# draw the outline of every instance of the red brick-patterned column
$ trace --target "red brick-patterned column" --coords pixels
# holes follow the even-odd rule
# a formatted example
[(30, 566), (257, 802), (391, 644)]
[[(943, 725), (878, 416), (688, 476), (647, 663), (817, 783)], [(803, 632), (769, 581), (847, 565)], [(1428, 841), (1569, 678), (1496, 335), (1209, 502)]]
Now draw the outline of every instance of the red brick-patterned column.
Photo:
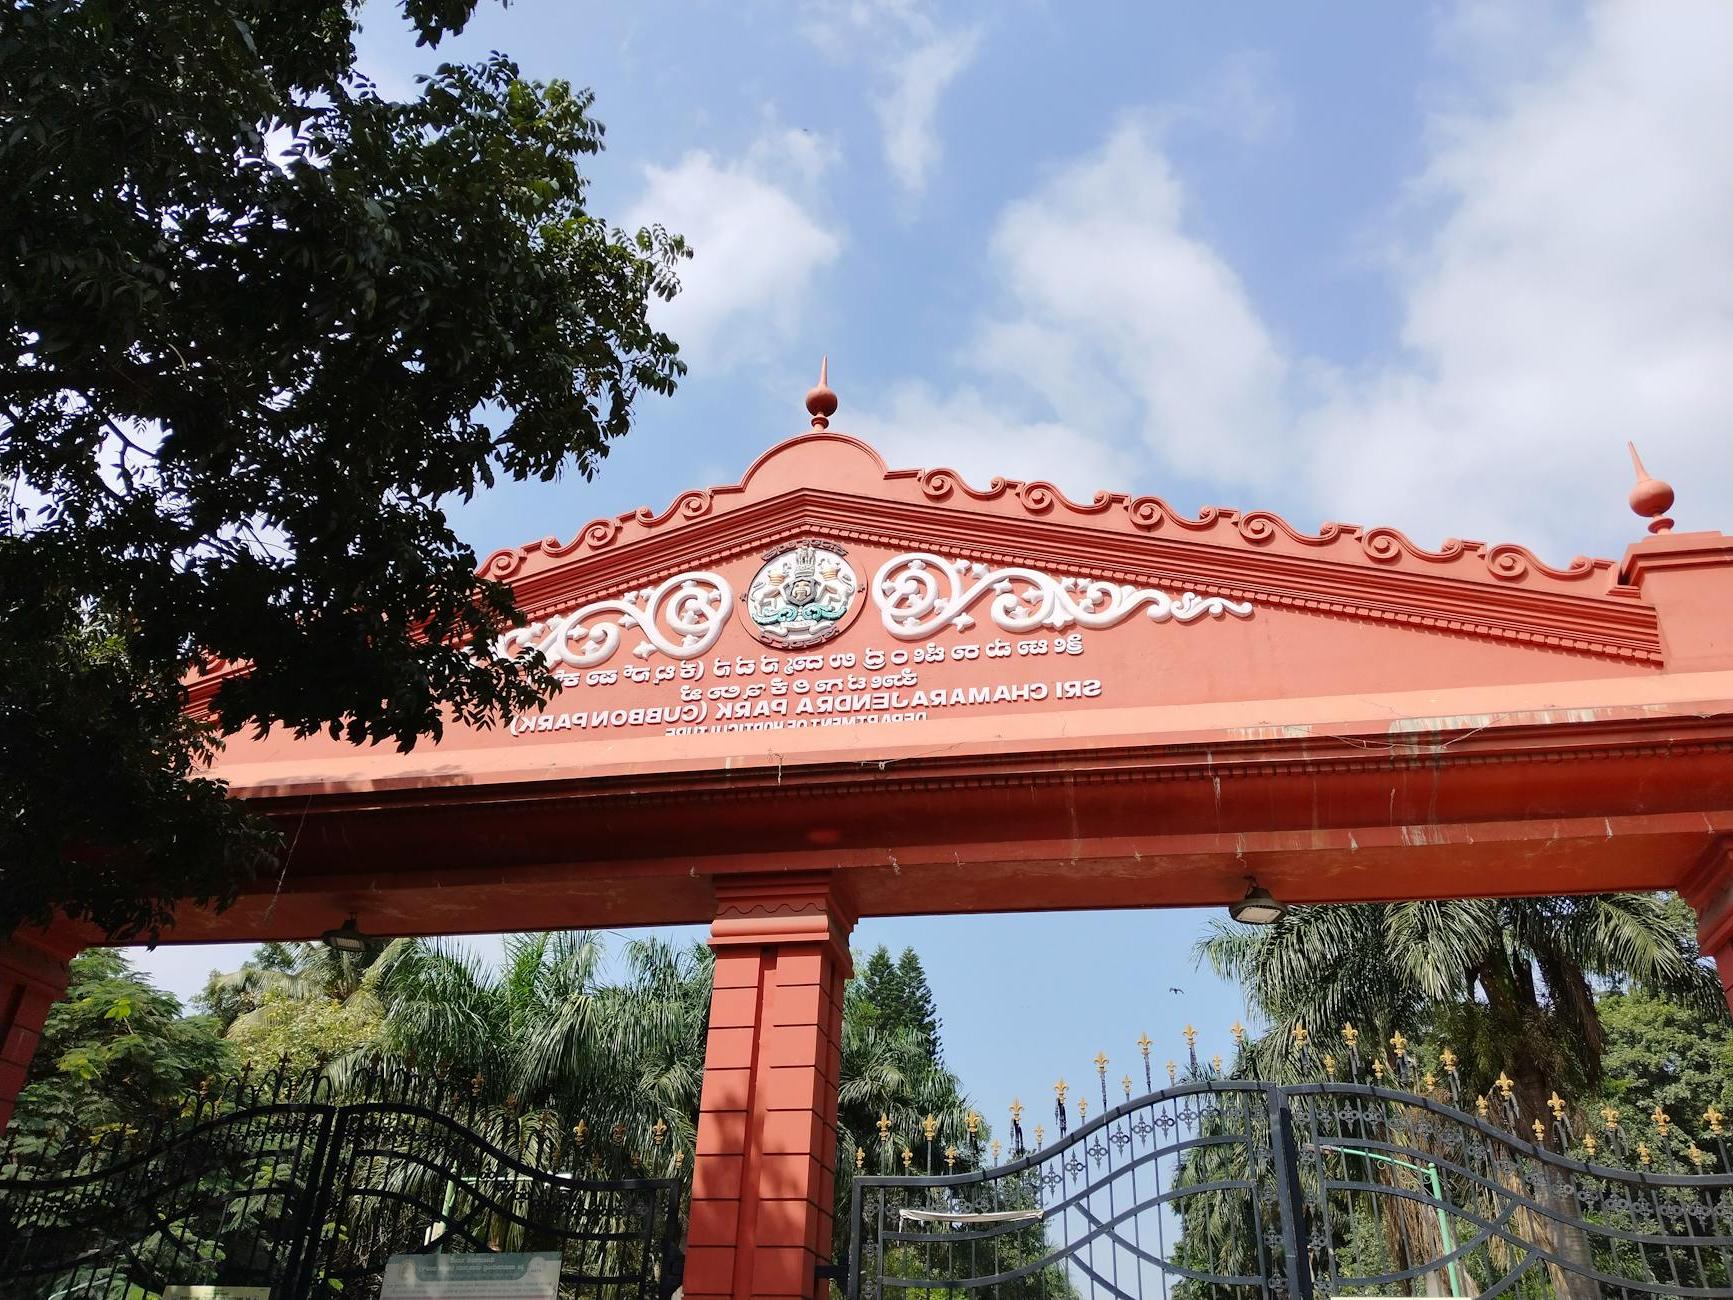
[(10, 1122), (17, 1095), (22, 1090), (50, 1005), (64, 994), (68, 980), (67, 962), (72, 954), (44, 936), (22, 931), (0, 945), (0, 1131)]
[(1699, 922), (1698, 935), (1700, 951), (1716, 961), (1722, 986), (1730, 1007), (1733, 1008), (1733, 839), (1721, 839), (1683, 883), (1681, 891), (1697, 912)]
[(687, 1300), (762, 1300), (767, 1297), (814, 1297), (816, 1268), (830, 1258), (835, 1176), (837, 1099), (843, 990), (851, 971), (847, 942), (855, 918), (837, 899), (828, 872), (755, 878), (719, 886), (710, 943), (715, 952), (715, 975), (697, 1141), (684, 1287)]

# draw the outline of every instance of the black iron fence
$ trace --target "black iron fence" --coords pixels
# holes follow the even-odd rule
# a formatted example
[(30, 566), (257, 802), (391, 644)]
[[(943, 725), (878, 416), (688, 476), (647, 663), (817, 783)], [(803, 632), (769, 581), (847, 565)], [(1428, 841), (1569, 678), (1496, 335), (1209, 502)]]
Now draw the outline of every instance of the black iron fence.
[(1217, 1078), (1184, 1084), (1132, 1100), (1024, 1152), (1020, 1122), (1013, 1120), (1010, 1163), (976, 1172), (928, 1177), (858, 1176), (852, 1202), (849, 1297), (1084, 1297), (1447, 1296), (1600, 1297), (1733, 1296), (1733, 1176), (1723, 1135), (1690, 1148), (1683, 1168), (1661, 1169), (1647, 1146), (1628, 1169), (1576, 1158), (1515, 1133), (1429, 1097), (1369, 1084), (1332, 1082), (1289, 1086)]
[(561, 1255), (561, 1296), (617, 1300), (670, 1296), (678, 1285), (681, 1184), (677, 1178), (598, 1178), (582, 1138), (478, 1111), (473, 1088), (399, 1072), (361, 1075), (340, 1089), (326, 1076), (274, 1072), (193, 1097), (184, 1111), (147, 1130), (65, 1132), (43, 1142), (14, 1132), (0, 1152), (0, 1300), (48, 1300), (63, 1297), (138, 1300), (178, 1284), (266, 1285), (276, 1300), (322, 1297), (370, 1300), (393, 1254), (555, 1251)]

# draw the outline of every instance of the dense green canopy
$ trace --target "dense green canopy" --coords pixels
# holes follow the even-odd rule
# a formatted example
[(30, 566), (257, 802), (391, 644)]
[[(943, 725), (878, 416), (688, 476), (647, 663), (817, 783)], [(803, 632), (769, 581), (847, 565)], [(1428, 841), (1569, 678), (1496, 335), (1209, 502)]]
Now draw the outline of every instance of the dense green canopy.
[[(683, 243), (659, 229), (624, 232), (589, 210), (580, 162), (603, 144), (587, 91), (525, 80), (506, 56), (441, 67), (406, 101), (387, 100), (356, 68), (357, 0), (51, 0), (6, 8), (0, 27), (0, 475), (7, 487), (0, 538), (0, 934), (63, 909), (120, 936), (154, 931), (180, 896), (220, 903), (269, 858), (272, 839), (193, 775), (217, 734), (271, 725), (408, 748), (455, 718), (479, 724), (545, 696), (546, 668), (492, 652), (492, 635), (518, 618), (506, 586), (476, 579), (477, 556), (451, 529), (448, 508), (498, 479), (593, 473), (611, 441), (628, 431), (639, 392), (669, 393), (683, 369), (673, 342), (648, 324), (647, 305), (674, 293)], [(186, 675), (222, 662), (251, 664), (218, 692), (211, 731), (182, 720)], [(476, 0), (407, 0), (404, 13), (424, 43), (464, 27)]]

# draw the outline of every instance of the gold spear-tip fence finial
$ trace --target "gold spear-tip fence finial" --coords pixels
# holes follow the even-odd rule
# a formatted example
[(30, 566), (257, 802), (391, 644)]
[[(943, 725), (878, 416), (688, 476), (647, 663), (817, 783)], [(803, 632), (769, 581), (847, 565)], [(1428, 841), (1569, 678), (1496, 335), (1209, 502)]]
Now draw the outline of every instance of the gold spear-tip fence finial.
[(1230, 1033), (1235, 1043), (1236, 1048), (1243, 1047), (1247, 1030), (1237, 1017), (1230, 1027)]
[(1105, 1078), (1105, 1076), (1109, 1059), (1104, 1051), (1098, 1052), (1094, 1060), (1098, 1076)]

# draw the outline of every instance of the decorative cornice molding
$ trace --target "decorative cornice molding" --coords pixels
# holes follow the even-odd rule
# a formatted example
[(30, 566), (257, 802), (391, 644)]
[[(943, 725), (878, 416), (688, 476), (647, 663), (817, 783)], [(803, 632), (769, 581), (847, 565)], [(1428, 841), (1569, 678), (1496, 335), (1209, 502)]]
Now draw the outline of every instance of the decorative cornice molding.
[(1563, 569), (1547, 564), (1521, 544), (1449, 539), (1436, 551), (1421, 547), (1396, 528), (1332, 522), (1309, 534), (1270, 511), (1204, 507), (1195, 519), (1187, 517), (1160, 497), (1101, 491), (1086, 503), (1072, 500), (1051, 483), (994, 477), (985, 488), (975, 488), (950, 468), (887, 470), (871, 447), (846, 435), (825, 431), (791, 439), (765, 452), (738, 483), (684, 492), (664, 511), (642, 508), (589, 522), (566, 543), (550, 537), (490, 555), (480, 571), (490, 578), (510, 579), (538, 558), (554, 560), (617, 546), (627, 531), (652, 532), (672, 523), (679, 525), (707, 517), (734, 498), (749, 495), (753, 479), (772, 461), (794, 449), (823, 443), (846, 448), (878, 469), (879, 499), (921, 500), (931, 504), (1015, 504), (1026, 516), (1036, 518), (1121, 519), (1135, 531), (1152, 533), (1170, 530), (1205, 538), (1214, 545), (1261, 549), (1280, 539), (1297, 546), (1358, 552), (1360, 558), (1380, 566), (1407, 560), (1472, 570), (1503, 583), (1546, 582), (1576, 584), (1600, 575), (1616, 576), (1615, 561), (1579, 556)]
[(1201, 526), (1187, 519), (1177, 532), (1129, 527), (1114, 531), (1077, 519), (981, 514), (815, 488), (797, 488), (763, 501), (741, 503), (695, 527), (673, 529), (570, 562), (531, 569), (514, 582), (520, 605), (532, 619), (695, 569), (713, 568), (776, 543), (814, 533), (894, 550), (933, 549), (989, 564), (1034, 566), (1140, 585), (1155, 585), (1238, 601), (1417, 627), (1445, 634), (1542, 646), (1553, 651), (1658, 665), (1663, 653), (1655, 611), (1624, 586), (1600, 591), (1542, 576), (1531, 582), (1472, 574), (1459, 564), (1421, 565), (1364, 559), (1355, 540), (1340, 554), (1320, 553), (1317, 545), (1200, 542), (1183, 533)]

